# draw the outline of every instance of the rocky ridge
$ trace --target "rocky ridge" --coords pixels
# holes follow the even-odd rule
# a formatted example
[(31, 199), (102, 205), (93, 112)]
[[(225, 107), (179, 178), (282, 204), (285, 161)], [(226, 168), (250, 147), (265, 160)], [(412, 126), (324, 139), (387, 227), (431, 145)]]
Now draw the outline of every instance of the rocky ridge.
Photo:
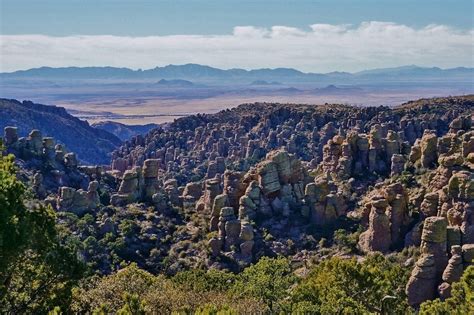
[[(15, 153), (28, 173), (38, 196), (55, 207), (59, 213), (73, 213), (79, 216), (92, 215), (96, 232), (79, 233), (84, 238), (93, 235), (99, 239), (109, 234), (124, 245), (117, 253), (151, 270), (165, 269), (168, 273), (196, 265), (238, 271), (263, 256), (290, 256), (295, 263), (306, 263), (309, 257), (323, 258), (321, 240), (326, 230), (331, 235), (337, 227), (358, 226), (361, 232), (358, 236), (357, 254), (362, 255), (377, 251), (389, 254), (411, 246), (419, 247), (421, 254), (417, 259), (405, 291), (412, 306), (437, 296), (448, 298), (451, 284), (458, 279), (467, 265), (472, 264), (473, 236), (474, 165), (473, 96), (412, 101), (397, 108), (361, 108), (338, 105), (317, 106), (273, 104), (247, 104), (212, 115), (198, 115), (177, 119), (167, 130), (156, 129), (143, 136), (136, 136), (114, 152), (110, 169), (93, 166), (80, 167), (71, 154), (52, 149), (54, 141), (32, 132), (26, 140), (19, 141), (14, 128), (5, 128), (4, 142), (10, 152)], [(103, 247), (98, 254), (83, 254), (89, 259), (104, 263), (115, 261), (109, 249)], [(63, 179), (54, 181), (57, 170), (64, 171)], [(43, 161), (52, 162), (51, 170), (42, 169)]]
[(61, 107), (38, 104), (30, 101), (26, 101), (20, 102), (16, 100), (0, 99), (0, 131), (9, 126), (16, 126), (19, 137), (26, 137), (32, 129), (40, 130), (43, 135), (53, 137), (61, 144), (76, 154), (78, 159), (84, 163), (89, 164), (97, 164), (106, 165), (110, 163), (110, 153), (116, 148), (122, 144), (121, 140), (112, 134), (104, 130), (93, 128), (85, 121), (80, 120), (67, 113), (65, 109)]

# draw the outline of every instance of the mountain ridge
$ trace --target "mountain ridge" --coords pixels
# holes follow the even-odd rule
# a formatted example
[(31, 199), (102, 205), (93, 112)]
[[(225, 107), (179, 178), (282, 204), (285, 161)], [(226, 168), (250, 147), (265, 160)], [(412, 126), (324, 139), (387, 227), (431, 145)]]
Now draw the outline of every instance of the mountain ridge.
[(176, 79), (197, 78), (262, 78), (267, 77), (271, 78), (280, 77), (306, 79), (331, 78), (343, 79), (371, 77), (379, 75), (387, 76), (414, 75), (429, 75), (433, 76), (456, 75), (461, 76), (474, 74), (474, 68), (464, 67), (459, 67), (443, 69), (438, 67), (423, 67), (412, 65), (398, 67), (370, 69), (356, 72), (348, 72), (336, 71), (325, 73), (303, 72), (299, 70), (291, 68), (268, 68), (252, 69), (248, 70), (239, 68), (222, 69), (205, 65), (188, 63), (181, 65), (170, 65), (143, 70), (141, 69), (134, 70), (126, 67), (112, 67), (108, 66), (100, 67), (43, 67), (0, 73), (0, 78), (60, 78), (65, 76), (75, 79), (86, 79), (99, 78), (106, 79), (119, 78), (123, 79), (172, 78)]
[(30, 101), (25, 101), (21, 102), (17, 100), (0, 98), (0, 130), (7, 126), (14, 126), (18, 127), (18, 132), (20, 136), (27, 136), (32, 129), (37, 129), (45, 136), (49, 136), (53, 137), (60, 142), (66, 145), (67, 149), (77, 153), (80, 160), (87, 163), (94, 164), (109, 164), (109, 153), (123, 143), (118, 137), (104, 130), (92, 127), (88, 122), (79, 119), (67, 113), (66, 109), (62, 107), (38, 104)]

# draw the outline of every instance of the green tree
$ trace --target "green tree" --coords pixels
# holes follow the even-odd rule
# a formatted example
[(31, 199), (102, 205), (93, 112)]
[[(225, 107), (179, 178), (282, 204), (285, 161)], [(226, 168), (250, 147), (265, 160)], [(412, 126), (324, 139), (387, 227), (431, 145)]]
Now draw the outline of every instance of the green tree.
[(464, 272), (462, 277), (459, 282), (452, 284), (451, 297), (443, 301), (436, 299), (432, 301), (427, 301), (421, 304), (420, 309), (420, 315), (437, 314), (435, 315), (464, 314), (474, 314), (474, 266), (469, 266)]
[(291, 301), (291, 309), (295, 312), (322, 314), (387, 313), (389, 309), (394, 314), (404, 314), (409, 309), (404, 291), (404, 287), (408, 276), (398, 264), (392, 263), (381, 254), (368, 256), (363, 262), (359, 262), (355, 259), (343, 259), (335, 257), (324, 261), (313, 268), (307, 278), (303, 280), (301, 284), (296, 287), (292, 294)]
[(0, 295), (4, 294), (5, 285), (10, 281), (9, 275), (10, 275), (9, 269), (18, 258), (19, 253), (23, 252), (29, 241), (30, 227), (33, 219), (31, 214), (26, 208), (22, 200), (25, 190), (24, 185), (16, 179), (15, 172), (14, 159), (13, 155), (3, 156), (2, 146), (0, 141), (0, 278), (1, 282)]
[(214, 290), (219, 291), (224, 291), (228, 289), (232, 284), (235, 280), (235, 275), (231, 273), (223, 271), (211, 269), (212, 270), (207, 271), (196, 269), (184, 271), (178, 273), (172, 277), (172, 281), (181, 287), (189, 290), (202, 291), (210, 291)]
[(3, 156), (0, 149), (0, 313), (46, 313), (58, 305), (67, 306), (71, 297), (71, 289), (75, 282), (81, 277), (84, 270), (82, 265), (77, 259), (74, 251), (61, 243), (57, 235), (54, 212), (50, 207), (46, 207), (31, 201), (25, 200), (25, 187), (16, 177), (16, 171), (13, 155)]
[(289, 287), (295, 282), (295, 277), (292, 275), (290, 263), (286, 258), (278, 258), (274, 259), (266, 257), (262, 257), (256, 264), (245, 269), (237, 278), (237, 280), (233, 288), (233, 293), (242, 296), (248, 296), (260, 299), (269, 307), (270, 311), (274, 312), (278, 310), (279, 304), (288, 294)]
[(123, 307), (124, 295), (136, 295), (140, 297), (144, 296), (156, 280), (156, 277), (146, 271), (139, 268), (136, 264), (132, 264), (111, 275), (103, 277), (95, 276), (90, 278), (86, 281), (83, 281), (82, 285), (73, 291), (74, 301), (71, 308), (74, 313), (85, 313), (94, 310), (105, 309), (111, 312), (116, 312)]
[(145, 315), (145, 304), (141, 301), (140, 300), (137, 294), (130, 294), (126, 293), (124, 296), (124, 306), (116, 313), (119, 315)]

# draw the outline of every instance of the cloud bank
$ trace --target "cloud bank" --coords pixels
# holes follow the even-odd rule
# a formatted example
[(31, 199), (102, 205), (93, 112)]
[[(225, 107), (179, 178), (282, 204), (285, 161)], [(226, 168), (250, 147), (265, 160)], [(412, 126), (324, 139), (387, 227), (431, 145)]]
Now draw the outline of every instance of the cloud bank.
[(371, 21), (355, 25), (341, 25), (319, 24), (310, 25), (307, 30), (284, 26), (274, 26), (270, 28), (259, 28), (251, 26), (237, 26), (230, 35), (186, 35), (131, 37), (102, 35), (56, 37), (44, 35), (0, 35), (0, 71), (5, 72), (44, 66), (56, 67), (69, 66), (110, 66), (148, 69), (169, 64), (199, 63), (227, 69), (236, 67), (250, 69), (268, 67), (290, 67), (309, 72), (354, 71), (383, 67), (392, 67), (411, 64), (423, 66), (438, 66), (444, 68), (462, 66), (473, 67), (474, 43), (474, 30), (460, 30), (444, 25), (430, 25), (417, 29), (401, 24)]

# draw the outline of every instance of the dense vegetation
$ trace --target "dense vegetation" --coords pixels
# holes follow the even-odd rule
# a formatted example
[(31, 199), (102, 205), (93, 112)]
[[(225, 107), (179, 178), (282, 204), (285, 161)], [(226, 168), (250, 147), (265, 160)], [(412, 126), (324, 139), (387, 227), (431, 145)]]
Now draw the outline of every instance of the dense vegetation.
[(82, 265), (77, 259), (74, 249), (62, 244), (57, 236), (54, 213), (51, 208), (42, 206), (26, 200), (26, 187), (16, 178), (12, 155), (0, 157), (0, 249), (0, 303), (2, 307), (2, 312), (8, 312), (18, 314), (26, 312), (44, 313), (56, 305), (68, 305), (70, 301), (72, 288), (82, 276), (84, 270)]
[(284, 258), (263, 258), (237, 275), (222, 271), (210, 271), (194, 270), (181, 272), (172, 277), (154, 276), (132, 264), (115, 274), (101, 278), (95, 277), (90, 279), (74, 292), (72, 310), (80, 312), (91, 310), (104, 310), (116, 312), (127, 306), (132, 296), (139, 300), (135, 305), (151, 313), (176, 311), (185, 312), (192, 312), (205, 309), (214, 310), (256, 313), (260, 311), (267, 311), (272, 313), (285, 312), (330, 314), (331, 313), (383, 313), (391, 310), (400, 313), (409, 309), (403, 290), (407, 276), (400, 266), (381, 255), (374, 255), (361, 262), (351, 259), (331, 258), (321, 262), (310, 268), (310, 273), (306, 277), (296, 276), (293, 272), (289, 261)]

